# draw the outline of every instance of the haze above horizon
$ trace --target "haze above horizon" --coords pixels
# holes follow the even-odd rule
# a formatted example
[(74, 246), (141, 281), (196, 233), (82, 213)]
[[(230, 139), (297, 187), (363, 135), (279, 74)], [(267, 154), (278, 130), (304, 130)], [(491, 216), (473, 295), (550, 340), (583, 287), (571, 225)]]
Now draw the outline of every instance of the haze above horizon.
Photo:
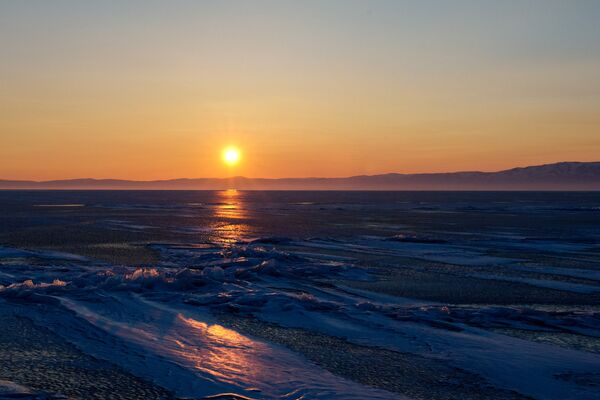
[[(124, 2), (58, 1), (0, 2), (0, 179), (45, 180), (83, 177), (146, 180), (201, 176), (208, 177), (248, 176), (273, 178), (319, 176), (323, 177), (472, 170), (497, 171), (520, 165), (534, 165), (566, 160), (597, 161), (600, 149), (600, 2), (582, 0), (564, 1), (497, 2), (313, 1), (132, 1)], [(240, 163), (222, 163), (222, 150), (232, 145), (241, 150)]]

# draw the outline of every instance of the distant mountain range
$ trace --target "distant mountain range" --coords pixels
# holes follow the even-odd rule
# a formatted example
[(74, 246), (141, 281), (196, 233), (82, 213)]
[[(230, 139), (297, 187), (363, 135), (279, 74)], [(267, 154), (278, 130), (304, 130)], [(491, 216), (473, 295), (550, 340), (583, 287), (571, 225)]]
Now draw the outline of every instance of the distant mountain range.
[(405, 174), (393, 173), (377, 175), (364, 175), (341, 178), (287, 178), (275, 179), (236, 177), (222, 179), (218, 178), (180, 179), (146, 181), (139, 181), (108, 179), (83, 179), (40, 181), (28, 181), (0, 180), (0, 189), (74, 190), (216, 190), (232, 188), (246, 190), (600, 190), (600, 162), (561, 162), (552, 164), (516, 168), (495, 172), (460, 172)]

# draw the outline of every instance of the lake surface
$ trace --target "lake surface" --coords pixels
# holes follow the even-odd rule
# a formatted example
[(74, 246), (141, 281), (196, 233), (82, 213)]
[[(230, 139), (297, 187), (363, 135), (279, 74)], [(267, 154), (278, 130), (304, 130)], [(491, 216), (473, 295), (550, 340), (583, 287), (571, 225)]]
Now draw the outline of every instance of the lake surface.
[(89, 355), (111, 363), (178, 396), (198, 397), (227, 393), (254, 398), (298, 399), (431, 398), (599, 398), (600, 376), (600, 192), (284, 192), (226, 191), (0, 191), (0, 299), (11, 312), (53, 332)]

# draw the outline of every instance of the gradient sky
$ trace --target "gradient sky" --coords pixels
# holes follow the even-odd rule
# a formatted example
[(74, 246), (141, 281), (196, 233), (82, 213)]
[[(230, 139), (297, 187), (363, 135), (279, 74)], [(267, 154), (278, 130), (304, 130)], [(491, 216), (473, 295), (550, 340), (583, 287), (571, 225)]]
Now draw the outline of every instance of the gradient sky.
[[(256, 177), (345, 176), (359, 174), (469, 170), (496, 170), (515, 166), (560, 161), (600, 161), (600, 0), (479, 1), (281, 1), (12, 1), (0, 0), (0, 179), (57, 179), (78, 177), (148, 179), (242, 175)], [(231, 143), (242, 149), (243, 162), (230, 169), (220, 161), (220, 150)]]

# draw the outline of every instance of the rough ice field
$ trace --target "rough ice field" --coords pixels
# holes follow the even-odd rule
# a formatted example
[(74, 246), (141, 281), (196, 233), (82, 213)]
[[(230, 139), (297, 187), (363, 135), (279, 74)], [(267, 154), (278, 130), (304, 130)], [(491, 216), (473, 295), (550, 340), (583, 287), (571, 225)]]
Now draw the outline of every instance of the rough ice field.
[[(172, 232), (174, 240), (149, 240), (142, 245), (156, 254), (156, 261), (142, 266), (122, 265), (55, 249), (0, 247), (0, 299), (15, 306), (16, 311), (55, 332), (89, 354), (112, 362), (185, 398), (234, 393), (252, 398), (293, 399), (366, 399), (409, 398), (405, 395), (359, 384), (324, 369), (286, 348), (236, 331), (220, 323), (218, 315), (228, 314), (342, 338), (352, 343), (422, 356), (476, 374), (494, 387), (541, 399), (594, 399), (600, 396), (600, 354), (592, 347), (560, 346), (550, 340), (528, 340), (522, 332), (600, 340), (600, 312), (593, 296), (585, 305), (580, 302), (600, 292), (600, 277), (596, 262), (598, 231), (584, 225), (571, 237), (549, 235), (534, 236), (535, 230), (512, 226), (471, 232), (474, 221), (461, 222), (448, 217), (434, 229), (415, 229), (413, 219), (430, 219), (432, 214), (476, 213), (485, 219), (487, 214), (543, 214), (561, 207), (509, 204), (490, 210), (483, 205), (458, 205), (444, 206), (392, 204), (295, 202), (291, 203), (246, 203), (230, 195), (216, 203), (96, 204), (92, 207), (119, 210), (119, 214), (93, 222), (101, 230), (120, 232)], [(393, 290), (376, 290), (389, 273), (413, 271), (418, 273), (436, 271), (440, 276), (530, 288), (563, 300), (529, 304), (452, 302), (396, 295)], [(252, 230), (253, 218), (262, 213), (273, 218), (298, 214), (325, 215), (325, 220), (311, 223), (330, 224), (332, 231), (318, 236), (295, 231), (293, 227)], [(411, 213), (406, 224), (372, 216), (407, 211)], [(213, 212), (214, 223), (192, 225), (197, 212)], [(139, 217), (139, 213), (177, 216), (178, 223)], [(392, 266), (391, 260), (401, 260), (407, 267)], [(363, 230), (353, 228), (359, 218)], [(337, 212), (344, 216), (326, 220)]]

